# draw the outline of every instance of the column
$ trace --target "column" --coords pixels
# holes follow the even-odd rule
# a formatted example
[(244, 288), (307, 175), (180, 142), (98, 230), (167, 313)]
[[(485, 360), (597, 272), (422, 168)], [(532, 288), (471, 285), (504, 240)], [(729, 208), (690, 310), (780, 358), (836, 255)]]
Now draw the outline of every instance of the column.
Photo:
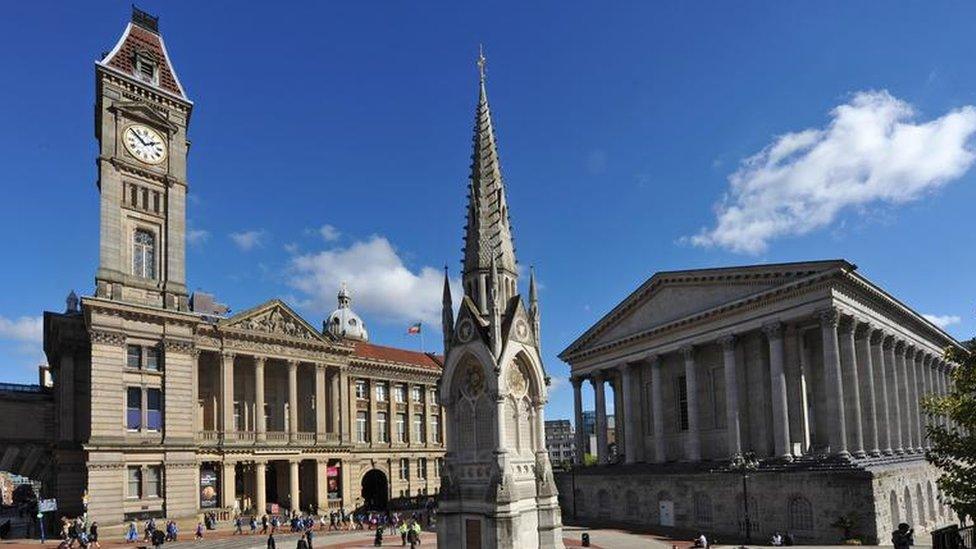
[(298, 422), (297, 374), (298, 362), (290, 358), (287, 362), (288, 396), (288, 400), (289, 440), (293, 443), (297, 441), (297, 434), (299, 429)]
[[(639, 434), (634, 424), (634, 419), (639, 413), (634, 404), (633, 392), (634, 384), (634, 370), (631, 364), (625, 362), (618, 367), (619, 374), (621, 378), (622, 398), (621, 398), (625, 412), (623, 419), (624, 435), (624, 451), (625, 463), (635, 463), (637, 460), (637, 441)], [(621, 415), (615, 411), (618, 417)], [(618, 449), (620, 444), (618, 440)]]
[(901, 419), (902, 396), (901, 391), (901, 376), (898, 364), (896, 349), (897, 345), (894, 336), (886, 335), (883, 340), (884, 358), (888, 387), (890, 429), (893, 452), (900, 455), (904, 453), (904, 438)]
[(735, 339), (733, 335), (727, 335), (718, 340), (723, 352), (723, 369), (725, 385), (727, 452), (733, 458), (740, 456), (742, 452), (737, 382), (735, 347)]
[(267, 506), (266, 489), (266, 470), (267, 466), (266, 462), (258, 461), (254, 465), (255, 475), (255, 510), (258, 515), (266, 513)]
[(255, 356), (254, 361), (255, 391), (255, 412), (256, 440), (263, 443), (266, 439), (265, 393), (265, 365), (266, 359), (262, 356)]
[(912, 419), (915, 432), (915, 444), (916, 452), (921, 453), (924, 451), (924, 443), (925, 433), (923, 429), (921, 398), (923, 393), (921, 379), (923, 374), (921, 370), (921, 363), (923, 351), (916, 346), (910, 360), (906, 359), (906, 363), (911, 372), (910, 379), (912, 392), (913, 412)]
[(655, 463), (664, 463), (666, 460), (666, 453), (664, 445), (663, 395), (661, 376), (661, 361), (659, 355), (653, 355), (649, 358), (652, 382), (652, 397), (653, 433), (655, 453), (654, 458)]
[(839, 345), (841, 360), (841, 379), (843, 386), (843, 396), (846, 425), (848, 432), (848, 445), (854, 456), (860, 458), (865, 456), (863, 438), (859, 380), (859, 366), (855, 352), (855, 340), (854, 335), (856, 320), (852, 317), (846, 317), (839, 325)]
[(802, 332), (798, 330), (795, 323), (784, 324), (783, 344), (784, 348), (784, 367), (786, 379), (787, 395), (786, 399), (789, 421), (790, 445), (791, 450), (799, 443), (800, 454), (806, 453), (809, 446), (806, 388), (806, 379), (803, 355)]
[(340, 423), (340, 375), (336, 368), (332, 368), (333, 371), (329, 377), (330, 382), (329, 405), (330, 409), (331, 431), (337, 435), (341, 432)]
[(340, 420), (343, 443), (348, 444), (352, 439), (352, 422), (354, 418), (352, 411), (352, 406), (355, 401), (350, 393), (352, 389), (349, 385), (349, 376), (347, 368), (340, 368), (340, 381), (339, 385), (340, 403)]
[[(937, 382), (938, 392), (940, 397), (945, 397), (947, 393), (946, 377), (948, 372), (947, 363), (944, 359), (939, 359), (937, 365)], [(945, 428), (947, 425), (947, 418), (945, 414), (941, 414), (939, 418), (939, 424)]]
[(914, 453), (914, 448), (910, 419), (911, 415), (911, 404), (908, 371), (906, 365), (906, 356), (907, 346), (905, 342), (901, 341), (897, 341), (895, 345), (895, 359), (898, 371), (898, 386), (900, 409), (899, 419), (900, 429), (902, 436), (902, 447), (905, 453)]
[(326, 442), (327, 424), (327, 417), (325, 377), (325, 365), (317, 362), (314, 366), (315, 370), (315, 397), (316, 438), (319, 444), (323, 444)]
[(289, 484), (290, 508), (296, 512), (300, 511), (300, 500), (299, 477), (299, 469), (300, 461), (296, 460), (289, 460)]
[(790, 439), (784, 364), (784, 344), (782, 334), (782, 323), (776, 322), (763, 327), (769, 346), (769, 362), (771, 386), (771, 395), (772, 421), (774, 445), (774, 456), (781, 459), (792, 460), (791, 452), (789, 446)]
[(613, 387), (615, 426), (614, 424), (615, 444), (617, 452), (617, 461), (619, 461), (621, 454), (625, 452), (626, 437), (627, 433), (625, 427), (628, 415), (622, 401), (623, 390), (622, 389), (622, 373), (615, 369), (608, 370), (608, 378)]
[(319, 459), (315, 461), (316, 467), (316, 505), (319, 513), (326, 513), (328, 508), (328, 463), (327, 459)]
[(235, 355), (231, 352), (222, 352), (221, 357), (220, 380), (221, 406), (221, 429), (225, 438), (235, 431), (234, 418), (234, 361)]
[[(931, 354), (924, 353), (921, 360), (922, 388), (922, 396), (927, 397), (933, 393), (932, 384), (932, 372), (934, 360)], [(923, 429), (923, 447), (927, 450), (931, 448), (931, 441), (928, 435), (928, 430), (931, 425), (931, 418), (923, 406), (921, 410)]]
[(235, 463), (229, 462), (222, 462), (222, 472), (220, 480), (221, 494), (221, 505), (225, 508), (236, 508), (236, 478)]
[(596, 417), (595, 426), (597, 445), (596, 451), (599, 464), (607, 464), (607, 427), (606, 408), (604, 388), (605, 374), (602, 372), (596, 372), (591, 378), (595, 394)]
[(884, 334), (880, 329), (870, 328), (866, 337), (872, 368), (874, 382), (875, 402), (875, 421), (878, 444), (878, 450), (885, 455), (892, 455), (891, 434), (891, 427), (889, 414), (888, 387), (883, 349)]
[(837, 309), (831, 308), (820, 313), (820, 317), (822, 340), (825, 389), (827, 402), (828, 439), (831, 453), (841, 457), (850, 457), (847, 448), (844, 403), (844, 396), (837, 330), (839, 318)]
[(876, 391), (874, 379), (874, 366), (871, 354), (870, 335), (872, 328), (869, 323), (858, 321), (855, 326), (854, 338), (855, 360), (858, 367), (857, 383), (860, 388), (860, 405), (862, 433), (865, 451), (872, 456), (880, 456), (876, 408)]
[(575, 437), (575, 444), (574, 463), (580, 466), (583, 462), (583, 457), (585, 450), (585, 440), (584, 442), (585, 433), (583, 427), (582, 400), (581, 395), (582, 378), (576, 377), (572, 377), (570, 380), (573, 387), (574, 397), (574, 415)]
[(688, 344), (680, 349), (684, 359), (684, 370), (686, 382), (686, 397), (688, 421), (688, 428), (687, 437), (685, 441), (686, 457), (689, 461), (701, 461), (700, 435), (698, 411), (696, 367), (694, 355), (694, 348)]
[[(406, 422), (407, 440), (408, 446), (413, 446), (413, 442), (417, 436), (414, 432), (413, 415), (414, 413), (411, 384), (407, 383), (405, 384), (406, 398)], [(372, 414), (373, 404), (372, 398), (370, 401), (370, 422), (372, 423), (374, 418)], [(504, 413), (503, 409), (499, 408), (499, 418), (503, 417)], [(501, 435), (501, 431), (495, 434)]]
[(202, 415), (199, 400), (199, 375), (200, 363), (199, 358), (200, 354), (200, 350), (194, 347), (190, 353), (191, 359), (191, 389), (192, 421), (192, 428), (193, 436), (196, 437), (199, 431), (202, 431)]
[[(430, 412), (431, 396), (431, 387), (427, 385), (422, 385), (423, 397), (422, 405), (423, 409), (423, 422), (424, 428), (423, 433), (423, 442), (425, 446), (429, 445), (434, 439), (431, 432)], [(395, 407), (392, 396), (392, 384), (388, 382), (388, 403), (389, 407), (388, 414), (388, 429), (392, 432), (395, 413)], [(543, 437), (543, 444), (538, 448), (545, 449), (544, 436)]]

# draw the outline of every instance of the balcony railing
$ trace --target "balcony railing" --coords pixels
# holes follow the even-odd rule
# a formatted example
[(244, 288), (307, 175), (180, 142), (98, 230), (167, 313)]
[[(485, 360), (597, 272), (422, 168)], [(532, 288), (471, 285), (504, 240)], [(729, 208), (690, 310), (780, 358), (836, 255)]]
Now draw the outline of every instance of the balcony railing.
[(287, 444), (289, 439), (288, 432), (284, 431), (270, 431), (266, 433), (266, 440), (268, 444)]
[(341, 444), (341, 437), (339, 433), (332, 432), (319, 435), (314, 432), (299, 432), (292, 434), (286, 431), (266, 431), (262, 437), (253, 431), (241, 431), (225, 432), (209, 430), (197, 431), (195, 439), (197, 443), (202, 446), (232, 445), (241, 446), (264, 444), (278, 446), (288, 445), (288, 443), (313, 446), (318, 445), (328, 445), (332, 446)]
[(316, 439), (316, 434), (313, 432), (295, 432), (294, 437), (295, 442), (306, 444), (314, 444)]

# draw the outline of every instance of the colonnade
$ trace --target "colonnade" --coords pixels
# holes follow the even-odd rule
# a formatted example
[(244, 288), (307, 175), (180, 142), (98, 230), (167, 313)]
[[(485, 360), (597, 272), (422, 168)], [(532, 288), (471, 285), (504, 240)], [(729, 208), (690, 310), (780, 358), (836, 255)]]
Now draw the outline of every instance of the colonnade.
[[(260, 459), (241, 463), (246, 463), (252, 466), (253, 477), (254, 498), (252, 503), (253, 509), (259, 516), (267, 511), (267, 494), (266, 479), (269, 461)], [(300, 511), (300, 466), (304, 459), (296, 457), (279, 460), (272, 460), (288, 467), (287, 483), (288, 507), (294, 511)], [(236, 490), (237, 462), (227, 461), (221, 463), (221, 504), (223, 508), (230, 509), (235, 507), (237, 495)], [(329, 505), (327, 483), (327, 470), (329, 459), (313, 459), (316, 470), (315, 474), (316, 492), (314, 500), (319, 509), (327, 509)], [(349, 490), (344, 485), (342, 490)]]
[[(589, 380), (595, 393), (597, 462), (608, 463), (605, 384), (612, 384), (619, 401), (615, 406), (617, 444), (626, 463), (667, 461), (662, 370), (665, 356), (680, 353), (684, 381), (683, 394), (686, 404), (667, 402), (679, 408), (684, 462), (702, 460), (699, 376), (701, 369), (698, 350), (707, 345), (720, 346), (724, 385), (725, 444), (727, 456), (740, 456), (746, 451), (757, 452), (743, 440), (744, 421), (755, 421), (753, 414), (745, 414), (740, 403), (741, 395), (760, 398), (770, 418), (762, 427), (762, 435), (771, 440), (771, 452), (759, 448), (758, 457), (791, 460), (797, 452), (795, 441), (800, 441), (800, 453), (815, 451), (843, 457), (919, 454), (929, 447), (925, 434), (926, 422), (947, 420), (929, 417), (919, 403), (926, 394), (945, 395), (950, 388), (953, 365), (943, 358), (935, 346), (925, 344), (902, 331), (872, 323), (859, 314), (832, 307), (801, 318), (767, 323), (760, 328), (767, 349), (760, 355), (770, 383), (757, 384), (767, 394), (755, 395), (756, 384), (748, 383), (745, 393), (739, 387), (741, 362), (736, 343), (743, 337), (755, 335), (755, 329), (694, 340), (675, 349), (673, 345), (586, 369), (572, 376), (576, 430), (577, 461), (581, 461), (586, 442), (583, 426), (582, 384)], [(650, 405), (645, 407), (646, 391), (640, 389), (650, 381)], [(651, 417), (644, 417), (647, 407)]]

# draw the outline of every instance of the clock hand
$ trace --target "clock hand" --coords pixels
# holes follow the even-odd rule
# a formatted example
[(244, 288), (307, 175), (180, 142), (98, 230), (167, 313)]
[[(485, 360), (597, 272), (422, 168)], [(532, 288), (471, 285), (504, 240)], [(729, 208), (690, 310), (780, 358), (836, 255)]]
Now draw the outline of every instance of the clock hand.
[(148, 146), (148, 145), (145, 140), (142, 139), (137, 132), (133, 131), (132, 130), (132, 134), (135, 135), (144, 146)]

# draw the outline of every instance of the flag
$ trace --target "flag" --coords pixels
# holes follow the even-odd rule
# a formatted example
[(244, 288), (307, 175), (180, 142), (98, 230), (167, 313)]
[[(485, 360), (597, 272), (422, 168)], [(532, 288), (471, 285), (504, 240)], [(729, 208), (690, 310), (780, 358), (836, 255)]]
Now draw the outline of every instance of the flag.
[(408, 335), (413, 335), (420, 334), (421, 332), (421, 323), (419, 322), (408, 327), (407, 332)]

